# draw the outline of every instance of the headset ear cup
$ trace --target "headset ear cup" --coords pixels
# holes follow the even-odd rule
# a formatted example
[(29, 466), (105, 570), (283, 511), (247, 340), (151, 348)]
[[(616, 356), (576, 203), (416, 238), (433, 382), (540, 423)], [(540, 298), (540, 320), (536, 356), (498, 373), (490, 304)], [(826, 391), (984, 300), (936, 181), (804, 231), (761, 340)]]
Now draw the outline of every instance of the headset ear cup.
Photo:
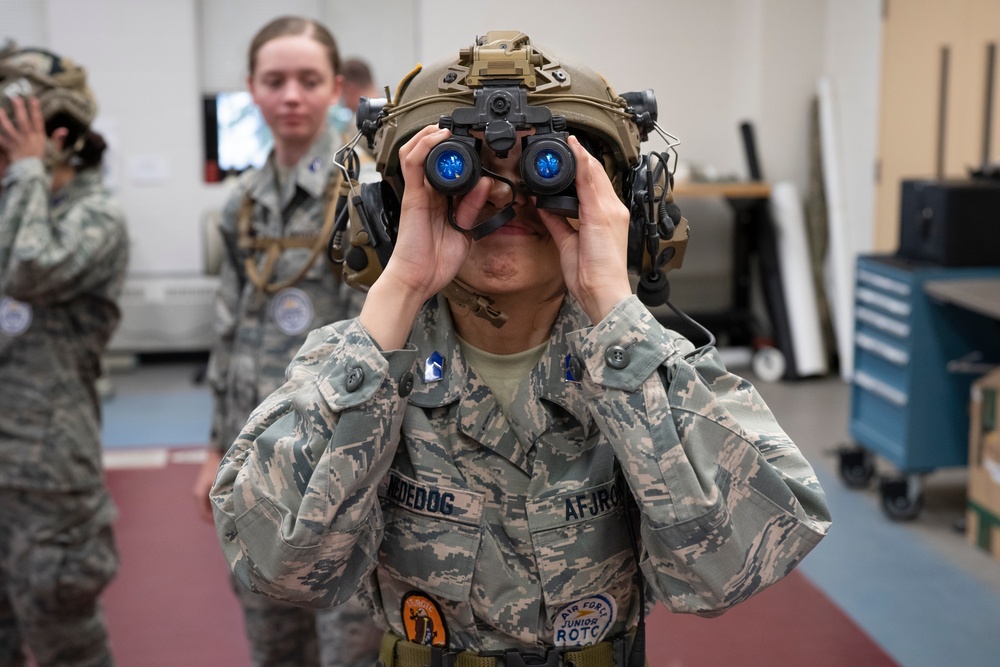
[(385, 181), (361, 184), (360, 193), (351, 200), (349, 242), (345, 255), (344, 276), (349, 285), (358, 289), (366, 290), (377, 280), (391, 256), (398, 227), (399, 203), (390, 186)]

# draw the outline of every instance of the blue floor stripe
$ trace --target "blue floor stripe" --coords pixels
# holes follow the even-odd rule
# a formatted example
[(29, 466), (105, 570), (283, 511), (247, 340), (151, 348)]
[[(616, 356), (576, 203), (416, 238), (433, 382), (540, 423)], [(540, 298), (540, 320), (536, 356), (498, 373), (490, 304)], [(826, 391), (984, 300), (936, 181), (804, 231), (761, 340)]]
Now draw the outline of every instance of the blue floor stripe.
[(829, 499), (834, 525), (826, 539), (802, 563), (803, 572), (895, 659), (904, 667), (940, 667), (944, 665), (961, 665), (965, 667), (996, 667), (1000, 662), (1000, 597), (994, 589), (948, 561), (903, 526), (888, 519), (872, 501), (872, 495), (846, 489), (839, 479), (821, 469), (816, 470)]
[(212, 415), (212, 398), (209, 389), (194, 388), (184, 390), (149, 393), (132, 392), (113, 396), (103, 402), (103, 417), (102, 440), (105, 448), (157, 446), (180, 446), (203, 445), (208, 441)]

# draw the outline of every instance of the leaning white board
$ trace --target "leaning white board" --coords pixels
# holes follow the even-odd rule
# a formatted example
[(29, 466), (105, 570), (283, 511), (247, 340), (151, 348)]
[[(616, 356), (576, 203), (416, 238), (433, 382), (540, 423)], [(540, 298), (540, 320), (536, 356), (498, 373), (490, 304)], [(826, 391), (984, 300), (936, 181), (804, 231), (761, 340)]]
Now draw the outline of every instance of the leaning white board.
[(770, 200), (772, 219), (776, 228), (777, 248), (781, 272), (782, 291), (786, 306), (796, 369), (798, 377), (807, 377), (825, 374), (828, 369), (823, 342), (822, 329), (817, 296), (814, 282), (802, 202), (795, 185), (790, 182), (780, 182), (773, 185)]
[(850, 381), (853, 374), (853, 290), (854, 260), (848, 226), (843, 179), (842, 143), (837, 116), (837, 102), (830, 78), (824, 77), (818, 81), (819, 119), (824, 188), (827, 210), (829, 243), (824, 274), (827, 294), (831, 307), (841, 376), (844, 381)]

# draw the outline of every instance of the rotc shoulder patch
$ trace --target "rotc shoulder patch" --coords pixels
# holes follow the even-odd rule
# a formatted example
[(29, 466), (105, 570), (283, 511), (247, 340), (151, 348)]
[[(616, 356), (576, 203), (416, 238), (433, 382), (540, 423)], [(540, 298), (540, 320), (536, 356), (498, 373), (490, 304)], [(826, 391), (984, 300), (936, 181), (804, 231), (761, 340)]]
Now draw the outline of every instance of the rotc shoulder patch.
[(447, 628), (440, 608), (435, 601), (421, 591), (411, 591), (404, 596), (401, 603), (401, 616), (406, 632), (407, 641), (422, 645), (440, 647), (447, 647)]
[(311, 327), (314, 315), (314, 309), (312, 301), (307, 293), (297, 288), (287, 288), (278, 292), (272, 300), (270, 309), (272, 318), (279, 331), (288, 336), (296, 336), (308, 331)]
[(613, 597), (602, 595), (595, 595), (565, 605), (556, 614), (553, 620), (554, 645), (558, 647), (588, 646), (593, 645), (603, 640), (616, 618), (617, 607)]
[(9, 296), (5, 296), (0, 299), (0, 331), (12, 337), (18, 336), (27, 331), (31, 324), (32, 320), (32, 308), (30, 304), (19, 301)]

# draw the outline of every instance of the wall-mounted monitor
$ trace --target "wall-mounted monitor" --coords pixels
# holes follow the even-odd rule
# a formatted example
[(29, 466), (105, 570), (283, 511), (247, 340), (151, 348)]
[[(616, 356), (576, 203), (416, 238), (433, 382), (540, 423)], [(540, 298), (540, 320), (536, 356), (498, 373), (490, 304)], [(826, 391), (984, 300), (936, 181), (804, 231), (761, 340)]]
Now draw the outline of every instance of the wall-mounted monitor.
[(218, 182), (228, 176), (237, 174), (251, 167), (259, 167), (263, 165), (273, 145), (273, 138), (257, 107), (253, 102), (250, 93), (245, 91), (233, 91), (207, 95), (203, 98), (205, 137), (205, 181)]

